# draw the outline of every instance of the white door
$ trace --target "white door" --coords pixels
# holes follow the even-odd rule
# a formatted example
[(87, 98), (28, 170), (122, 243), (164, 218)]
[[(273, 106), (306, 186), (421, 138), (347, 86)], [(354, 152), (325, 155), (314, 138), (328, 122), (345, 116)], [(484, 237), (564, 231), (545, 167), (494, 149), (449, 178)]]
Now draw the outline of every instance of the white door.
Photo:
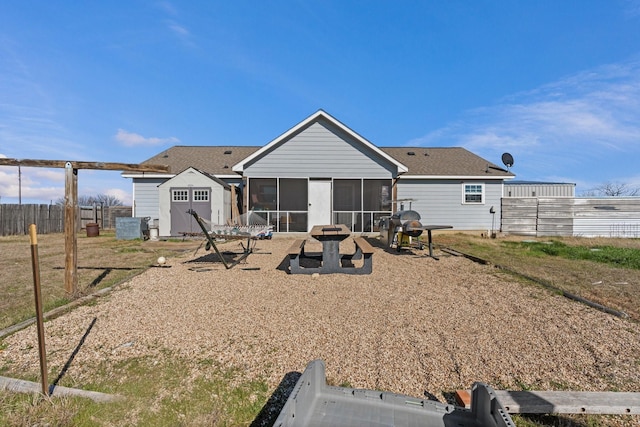
[(330, 179), (327, 180), (309, 180), (308, 189), (308, 230), (309, 232), (314, 225), (327, 225), (332, 223), (331, 218), (331, 193), (332, 183)]

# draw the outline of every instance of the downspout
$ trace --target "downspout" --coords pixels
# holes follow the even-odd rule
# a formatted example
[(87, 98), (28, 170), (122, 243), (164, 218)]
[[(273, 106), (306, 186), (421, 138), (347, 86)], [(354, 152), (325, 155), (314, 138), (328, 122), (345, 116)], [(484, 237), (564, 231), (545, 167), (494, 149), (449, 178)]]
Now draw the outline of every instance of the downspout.
[(399, 179), (399, 178), (395, 177), (397, 178), (393, 178), (392, 183), (392, 198), (391, 196), (392, 204), (391, 202), (392, 208), (392, 214), (396, 212), (396, 207), (397, 203), (392, 202), (398, 199), (397, 192), (397, 183)]

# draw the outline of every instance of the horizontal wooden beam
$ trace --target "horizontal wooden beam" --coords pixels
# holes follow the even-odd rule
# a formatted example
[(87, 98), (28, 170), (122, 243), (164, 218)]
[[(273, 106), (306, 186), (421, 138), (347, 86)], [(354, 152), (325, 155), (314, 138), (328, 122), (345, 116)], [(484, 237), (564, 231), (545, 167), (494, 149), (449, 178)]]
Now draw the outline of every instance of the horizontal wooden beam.
[(165, 172), (169, 172), (169, 165), (134, 164), (106, 162), (71, 161), (57, 160), (18, 159), (6, 158), (0, 158), (0, 166), (15, 166), (36, 167), (59, 168), (65, 168), (66, 164), (70, 162), (73, 169), (85, 169), (104, 170), (123, 171), (146, 172), (160, 173)]

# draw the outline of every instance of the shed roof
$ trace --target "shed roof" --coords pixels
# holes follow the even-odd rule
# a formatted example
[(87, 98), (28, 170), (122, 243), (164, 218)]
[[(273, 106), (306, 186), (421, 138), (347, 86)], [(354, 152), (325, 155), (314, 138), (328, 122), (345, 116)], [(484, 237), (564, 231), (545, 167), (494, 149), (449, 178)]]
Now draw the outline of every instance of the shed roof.
[(537, 181), (515, 180), (511, 180), (513, 181), (509, 181), (508, 185), (557, 185), (572, 186), (576, 186), (576, 184), (574, 183), (562, 182), (557, 182)]
[(211, 174), (193, 167), (189, 167), (184, 170), (178, 173), (170, 179), (159, 185), (162, 186), (171, 185), (171, 183), (174, 179), (187, 172), (191, 170), (196, 172), (211, 180), (215, 182), (224, 188), (229, 189), (230, 185), (224, 181)]

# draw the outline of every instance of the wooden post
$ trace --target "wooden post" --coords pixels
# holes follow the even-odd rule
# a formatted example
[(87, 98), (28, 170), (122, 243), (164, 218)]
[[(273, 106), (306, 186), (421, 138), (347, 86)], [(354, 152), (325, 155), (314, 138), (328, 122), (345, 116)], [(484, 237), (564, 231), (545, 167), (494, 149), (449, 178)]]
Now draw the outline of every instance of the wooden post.
[(68, 296), (75, 296), (77, 292), (78, 277), (77, 276), (77, 237), (76, 226), (77, 204), (77, 169), (73, 168), (70, 161), (65, 164), (65, 258), (65, 291)]
[(31, 244), (32, 266), (34, 285), (35, 304), (37, 324), (38, 341), (41, 376), (42, 393), (45, 395), (49, 394), (47, 373), (48, 369), (47, 368), (44, 330), (43, 319), (43, 307), (42, 302), (38, 254), (36, 225), (32, 223), (29, 227), (29, 232)]
[[(79, 229), (77, 198), (78, 200), (78, 169), (111, 170), (164, 173), (169, 171), (169, 165), (152, 165), (117, 163), (91, 162), (52, 160), (20, 159), (0, 158), (0, 166), (25, 166), (34, 167), (65, 168), (65, 205), (64, 209), (65, 255), (65, 291), (68, 297), (76, 297), (78, 290), (77, 263), (77, 233)], [(24, 217), (21, 213), (20, 218)]]
[(236, 187), (235, 185), (231, 185), (231, 205), (232, 203), (231, 210), (231, 220), (232, 224), (240, 225), (239, 224), (240, 216), (238, 206), (238, 202), (237, 198)]

